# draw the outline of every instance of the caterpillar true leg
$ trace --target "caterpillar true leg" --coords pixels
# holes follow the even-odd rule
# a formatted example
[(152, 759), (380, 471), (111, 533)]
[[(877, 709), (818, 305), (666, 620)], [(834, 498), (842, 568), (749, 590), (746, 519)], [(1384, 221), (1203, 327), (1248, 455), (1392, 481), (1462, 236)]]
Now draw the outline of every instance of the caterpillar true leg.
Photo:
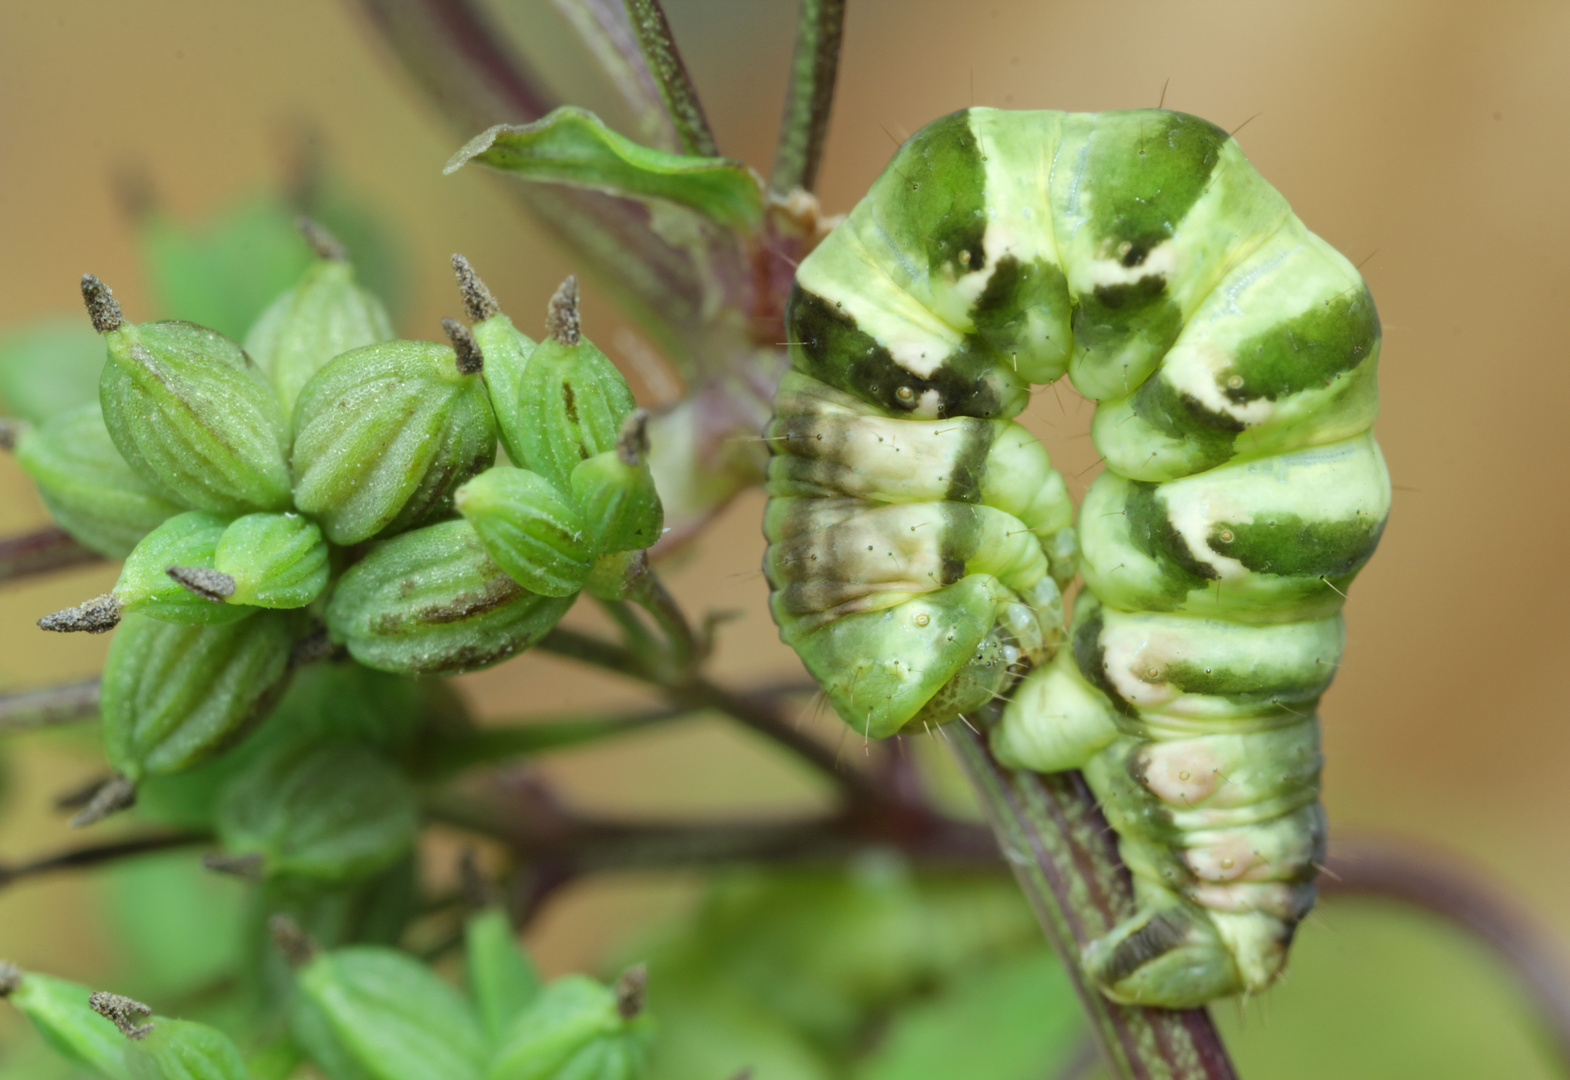
[[(787, 315), (794, 371), (783, 382), (771, 431), (767, 566), (775, 618), (845, 720), (874, 737), (946, 720), (1012, 690), (993, 748), (1004, 761), (1045, 771), (1081, 767), (1105, 809), (1136, 882), (1140, 913), (1086, 950), (1085, 965), (1108, 995), (1176, 1007), (1265, 986), (1279, 974), (1294, 928), (1311, 905), (1324, 836), (1316, 707), (1340, 656), (1344, 591), (1376, 546), (1389, 505), (1389, 479), (1369, 431), (1376, 411), (1377, 313), (1355, 268), (1306, 229), (1221, 130), (1193, 117), (1155, 110), (1090, 115), (974, 109), (937, 120), (907, 142), (865, 200), (800, 267)], [(1037, 442), (1009, 419), (1025, 407), (1030, 386), (1064, 374), (1098, 404), (1091, 434), (1108, 467), (1086, 495), (1076, 542), (1067, 490)], [(1063, 588), (1079, 562), (1086, 586), (1074, 611), (1072, 648), (1060, 651)]]

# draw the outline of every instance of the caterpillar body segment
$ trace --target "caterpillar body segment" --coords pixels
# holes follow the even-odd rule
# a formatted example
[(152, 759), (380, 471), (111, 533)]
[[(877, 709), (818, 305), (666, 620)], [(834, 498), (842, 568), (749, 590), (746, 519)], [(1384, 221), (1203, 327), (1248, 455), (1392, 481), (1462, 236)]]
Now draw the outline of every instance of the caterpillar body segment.
[[(1090, 114), (972, 109), (939, 119), (908, 140), (862, 202), (801, 265), (786, 316), (793, 369), (782, 384), (771, 429), (766, 568), (774, 617), (843, 718), (870, 737), (949, 720), (1002, 694), (1009, 698), (992, 744), (1003, 762), (1048, 772), (1080, 767), (1100, 800), (1134, 878), (1139, 911), (1085, 950), (1084, 965), (1111, 998), (1177, 1008), (1266, 986), (1280, 974), (1294, 929), (1311, 905), (1324, 836), (1316, 707), (1340, 659), (1344, 592), (1376, 547), (1389, 508), (1389, 478), (1370, 431), (1377, 409), (1378, 313), (1356, 269), (1300, 222), (1224, 131), (1192, 116), (1156, 110)], [(1014, 421), (1035, 385), (1064, 375), (1097, 405), (1091, 436), (1108, 467), (1087, 492), (1074, 533), (1067, 491), (1042, 450)], [(1067, 648), (1061, 648), (1062, 593), (1077, 567), (1084, 575)]]

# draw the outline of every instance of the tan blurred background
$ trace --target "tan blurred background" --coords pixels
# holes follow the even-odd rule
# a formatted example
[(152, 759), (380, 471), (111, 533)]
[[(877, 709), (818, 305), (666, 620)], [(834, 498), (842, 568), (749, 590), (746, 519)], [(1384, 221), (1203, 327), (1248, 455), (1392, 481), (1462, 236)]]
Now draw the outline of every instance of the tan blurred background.
[[(1333, 829), (1397, 831), (1460, 852), (1570, 937), (1570, 735), (1563, 680), (1570, 665), (1570, 349), (1570, 197), (1570, 5), (1545, 3), (1057, 3), (1040, 0), (853, 0), (821, 195), (829, 211), (848, 210), (902, 138), (933, 117), (969, 105), (1100, 110), (1165, 104), (1240, 130), (1243, 149), (1313, 228), (1363, 267), (1384, 317), (1383, 416), (1377, 429), (1398, 493), (1382, 548), (1351, 596), (1346, 661), (1323, 709)], [(427, 338), (456, 306), (446, 256), (465, 251), (513, 312), (539, 309), (569, 265), (533, 231), (491, 176), (441, 176), (441, 164), (468, 134), (449, 131), (368, 36), (351, 5), (322, 0), (3, 3), (0, 16), (0, 325), (76, 307), (76, 278), (89, 269), (113, 284), (134, 319), (144, 313), (146, 286), (107, 177), (126, 162), (143, 165), (170, 207), (195, 219), (278, 180), (285, 133), (302, 119), (318, 127), (344, 180), (405, 229), (414, 280), (402, 332)], [(1363, 1018), (1345, 1006), (1370, 979), (1394, 994), (1444, 987), (1460, 1005), (1424, 1005), (1404, 1035), (1473, 1022), (1523, 1064), (1480, 1073), (1464, 1060), (1443, 1075), (1540, 1075), (1509, 994), (1485, 958), (1439, 929), (1388, 925), (1352, 905), (1329, 905), (1303, 938), (1298, 977), (1239, 1035), (1253, 1075), (1417, 1076), (1396, 1065), (1323, 1071), (1281, 1045), (1334, 1055)], [(673, 814), (803, 807), (822, 794), (789, 763), (716, 725), (698, 724), (550, 764), (575, 800), (611, 810)], [(786, 0), (665, 0), (726, 152), (766, 169), (779, 111), (795, 5)], [(688, 607), (745, 610), (723, 636), (717, 670), (734, 681), (799, 672), (764, 614), (758, 498), (742, 498), (672, 578)], [(91, 886), (59, 877), (0, 892), (0, 956), (78, 976), (99, 971), (108, 947)], [(104, 643), (40, 636), (32, 619), (104, 588), (111, 575), (101, 570), (48, 579), (0, 594), (0, 685), (14, 688), (93, 672)], [(551, 967), (593, 964), (626, 927), (679, 906), (692, 883), (673, 879), (651, 891), (634, 881), (607, 882), (567, 895), (532, 937)], [(95, 769), (90, 742), (53, 737), (20, 743), (0, 835), (0, 860), (62, 844), (67, 833), (42, 807), (51, 792)], [(466, 682), (484, 712), (498, 717), (635, 698), (634, 689), (528, 656)], [(496, 0), (493, 6), (574, 100), (615, 113), (544, 0)], [(1046, 438), (1077, 492), (1092, 478), (1086, 408), (1067, 390), (1039, 394), (1027, 422)], [(42, 525), (45, 514), (10, 460), (0, 460), (0, 534)], [(620, 359), (628, 345), (606, 301), (589, 292), (586, 329)], [(1374, 970), (1381, 948), (1414, 934), (1393, 976)]]

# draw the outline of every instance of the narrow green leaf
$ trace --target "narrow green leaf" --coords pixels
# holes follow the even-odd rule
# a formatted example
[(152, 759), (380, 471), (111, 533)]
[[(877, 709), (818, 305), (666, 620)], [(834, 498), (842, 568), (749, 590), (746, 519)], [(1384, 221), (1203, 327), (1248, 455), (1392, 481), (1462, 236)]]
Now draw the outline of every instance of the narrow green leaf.
[(478, 1009), (487, 1035), (493, 1046), (498, 1044), (515, 1019), (534, 1001), (541, 989), (540, 976), (530, 959), (518, 945), (510, 920), (502, 909), (491, 906), (470, 917), (465, 925), (466, 973), (471, 995)]
[(644, 147), (610, 130), (592, 112), (563, 106), (535, 123), (521, 126), (496, 125), (473, 139), (448, 162), (445, 171), (451, 173), (473, 161), (535, 181), (560, 183), (637, 199), (656, 199), (692, 208), (723, 225), (735, 228), (757, 228), (762, 218), (762, 185), (756, 174), (744, 164), (727, 158), (674, 155)]

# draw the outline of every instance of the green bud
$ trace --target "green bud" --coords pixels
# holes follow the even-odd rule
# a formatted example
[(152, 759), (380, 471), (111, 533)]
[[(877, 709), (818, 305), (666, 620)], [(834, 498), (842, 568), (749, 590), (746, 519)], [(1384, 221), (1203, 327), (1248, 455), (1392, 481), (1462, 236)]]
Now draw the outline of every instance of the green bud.
[(535, 407), (523, 397), (522, 378), (537, 343), (520, 332), (500, 309), (492, 294), (462, 255), (454, 254), (452, 262), (475, 340), (484, 357), (484, 376), (502, 444), (513, 464), (525, 463), (525, 433), (534, 420)]
[(211, 564), (213, 570), (229, 578), (228, 603), (283, 609), (304, 607), (315, 601), (326, 588), (329, 578), (329, 548), (318, 525), (299, 514), (255, 514), (242, 516), (228, 525), (217, 542)]
[(125, 558), (143, 537), (182, 508), (168, 490), (144, 480), (126, 464), (106, 429), (99, 404), (94, 401), (57, 413), (36, 427), (23, 427), (14, 447), (18, 464), (30, 475), (54, 520), (82, 544), (110, 558)]
[(551, 299), (546, 322), (547, 338), (535, 348), (519, 380), (520, 415), (516, 437), (518, 453), (513, 460), (545, 477), (564, 491), (569, 488), (572, 470), (583, 460), (614, 448), (622, 423), (637, 406), (624, 378), (604, 354), (580, 335), (576, 278), (569, 277)]
[(579, 463), (570, 474), (571, 491), (595, 544), (595, 554), (647, 549), (659, 539), (663, 528), (663, 509), (647, 461), (647, 412), (641, 409), (629, 414), (618, 437), (615, 449), (599, 453)]
[(105, 748), (111, 765), (134, 784), (146, 775), (181, 771), (222, 750), (242, 734), (249, 723), (264, 713), (282, 690), (298, 621), (292, 613), (263, 611), (241, 622), (214, 626), (182, 626), (136, 615), (127, 616), (112, 642), (103, 672), (101, 712)]
[(302, 217), (299, 225), (318, 256), (298, 284), (284, 293), (263, 312), (246, 335), (244, 349), (266, 372), (287, 416), (304, 386), (329, 360), (351, 350), (391, 339), (394, 335), (391, 321), (380, 299), (357, 284), (355, 272), (341, 245), (318, 225)]
[(480, 1080), (488, 1046), (479, 1023), (468, 1003), (423, 964), (393, 949), (360, 946), (319, 953), (298, 972), (299, 992), (321, 1013), (326, 1028), (348, 1058), (376, 1080)]
[(450, 513), (452, 494), (464, 481), (494, 464), (496, 441), (494, 417), (479, 373), (481, 357), (464, 334), (459, 340), (462, 352), (426, 342), (394, 341), (355, 350), (328, 362), (304, 387), (295, 408), (293, 463), (296, 507), (314, 517), (334, 544), (350, 544), (403, 531)]
[(250, 1075), (243, 1057), (236, 1046), (223, 1032), (204, 1024), (155, 1016), (150, 1023), (151, 1031), (129, 1043), (126, 1058), (130, 1080), (249, 1080)]
[(653, 1027), (643, 1011), (643, 970), (640, 966), (625, 973), (614, 990), (584, 976), (570, 975), (553, 982), (513, 1024), (493, 1058), (485, 1080), (549, 1080), (569, 1076), (577, 1080), (633, 1080), (640, 1075)]
[(471, 997), (475, 1003), (490, 1041), (495, 1044), (540, 993), (541, 982), (539, 974), (529, 957), (518, 945), (514, 929), (504, 910), (498, 907), (487, 907), (472, 915), (465, 924), (466, 972)]
[(290, 503), (285, 417), (263, 374), (237, 344), (215, 332), (186, 322), (126, 323), (107, 286), (89, 274), (83, 278), (83, 293), (94, 324), (108, 344), (108, 359), (100, 381), (100, 400), (107, 429), (126, 462), (144, 479), (167, 488), (196, 509), (233, 515), (255, 510), (284, 510)]
[(341, 577), (324, 614), (333, 642), (345, 645), (356, 661), (378, 670), (416, 674), (452, 673), (491, 666), (526, 649), (548, 632), (570, 607), (574, 597), (548, 598), (523, 589), (487, 552), (469, 521), (457, 520), (426, 527), (379, 544)]
[(128, 1041), (112, 1023), (89, 1005), (90, 992), (87, 987), (50, 976), (21, 972), (10, 964), (0, 963), (0, 994), (27, 1017), (47, 1044), (68, 1060), (114, 1080), (124, 1080), (129, 1074), (126, 1062)]
[(486, 551), (524, 588), (544, 596), (567, 597), (581, 590), (590, 572), (593, 543), (574, 504), (545, 478), (526, 469), (501, 466), (486, 471), (458, 489), (454, 505), (473, 526)]
[(197, 511), (176, 514), (146, 536), (128, 556), (112, 592), (40, 619), (37, 625), (48, 631), (100, 633), (113, 628), (126, 613), (141, 613), (162, 621), (190, 625), (211, 625), (237, 621), (255, 612), (256, 608), (226, 605), (214, 589), (221, 589), (221, 582), (213, 581), (213, 553), (229, 522), (225, 518)]
[(217, 809), (217, 832), (229, 856), (254, 856), (267, 876), (291, 875), (329, 880), (359, 878), (388, 867), (409, 852), (419, 827), (419, 809), (413, 790), (402, 774), (372, 749), (347, 743), (314, 747), (284, 746), (237, 777), (226, 790)]

